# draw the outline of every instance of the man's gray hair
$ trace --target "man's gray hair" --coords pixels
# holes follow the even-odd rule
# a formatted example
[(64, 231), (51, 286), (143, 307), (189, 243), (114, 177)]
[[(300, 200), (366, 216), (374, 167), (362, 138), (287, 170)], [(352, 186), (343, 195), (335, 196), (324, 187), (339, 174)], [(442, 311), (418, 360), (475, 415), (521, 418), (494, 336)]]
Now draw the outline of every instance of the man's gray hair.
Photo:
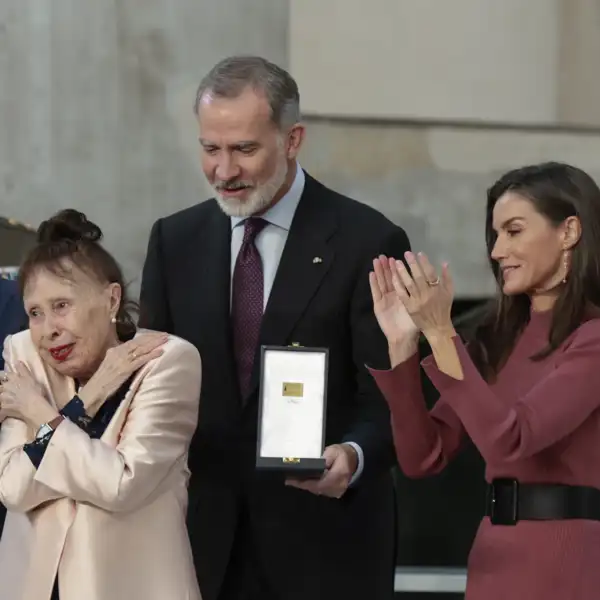
[(236, 98), (240, 95), (249, 87), (255, 91), (264, 94), (269, 104), (271, 111), (271, 120), (280, 128), (290, 127), (301, 120), (299, 91), (296, 82), (287, 71), (263, 58), (256, 56), (233, 56), (225, 59), (216, 64), (200, 83), (196, 95), (194, 105), (194, 113), (198, 115), (200, 104), (205, 93), (221, 98)]

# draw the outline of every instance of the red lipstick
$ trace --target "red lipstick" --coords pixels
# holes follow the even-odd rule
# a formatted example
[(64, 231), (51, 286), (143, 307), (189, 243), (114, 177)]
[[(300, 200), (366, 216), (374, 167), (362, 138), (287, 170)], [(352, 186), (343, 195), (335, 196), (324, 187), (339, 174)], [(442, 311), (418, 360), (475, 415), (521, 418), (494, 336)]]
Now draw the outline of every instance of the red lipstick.
[(52, 358), (58, 362), (63, 362), (68, 359), (74, 347), (74, 344), (67, 344), (65, 345), (57, 346), (49, 349), (49, 353), (51, 354)]

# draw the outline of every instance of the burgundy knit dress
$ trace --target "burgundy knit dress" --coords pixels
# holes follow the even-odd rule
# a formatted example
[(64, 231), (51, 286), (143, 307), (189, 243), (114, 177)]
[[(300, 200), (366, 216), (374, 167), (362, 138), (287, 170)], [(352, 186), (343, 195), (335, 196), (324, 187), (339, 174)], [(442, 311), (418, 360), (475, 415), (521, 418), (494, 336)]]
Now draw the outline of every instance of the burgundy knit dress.
[[(370, 370), (390, 406), (397, 457), (406, 476), (421, 477), (441, 471), (458, 451), (465, 436), (470, 436), (486, 462), (487, 482), (499, 477), (514, 478), (523, 483), (557, 483), (600, 487), (600, 318), (583, 323), (558, 350), (542, 361), (534, 362), (528, 358), (546, 345), (551, 313), (533, 313), (530, 322), (520, 338), (510, 358), (493, 385), (486, 383), (479, 374), (460, 339), (454, 338), (465, 378), (458, 381), (438, 371), (432, 356), (422, 361), (425, 371), (441, 395), (433, 410), (427, 410), (421, 388), (417, 355), (388, 371)], [(484, 516), (469, 556), (466, 600), (600, 600), (600, 522), (583, 520), (539, 521), (520, 521), (514, 526), (493, 525)]]

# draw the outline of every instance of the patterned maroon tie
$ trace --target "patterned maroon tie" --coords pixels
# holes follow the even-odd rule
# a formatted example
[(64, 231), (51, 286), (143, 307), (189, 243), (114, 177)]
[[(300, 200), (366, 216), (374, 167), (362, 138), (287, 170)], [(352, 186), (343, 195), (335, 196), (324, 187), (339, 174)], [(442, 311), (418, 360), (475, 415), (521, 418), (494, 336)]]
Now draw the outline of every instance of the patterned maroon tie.
[(234, 268), (232, 291), (232, 305), (231, 314), (233, 333), (234, 350), (242, 399), (246, 399), (249, 393), (249, 387), (256, 349), (258, 344), (261, 322), (263, 314), (264, 293), (263, 272), (262, 260), (255, 244), (256, 235), (268, 224), (263, 218), (251, 217), (245, 221), (244, 237)]

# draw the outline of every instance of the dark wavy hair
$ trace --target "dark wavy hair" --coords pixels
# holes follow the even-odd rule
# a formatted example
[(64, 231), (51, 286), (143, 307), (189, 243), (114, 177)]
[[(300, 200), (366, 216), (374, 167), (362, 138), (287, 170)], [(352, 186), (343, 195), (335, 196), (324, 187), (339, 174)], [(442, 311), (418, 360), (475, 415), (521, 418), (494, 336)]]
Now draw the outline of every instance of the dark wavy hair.
[(34, 273), (40, 269), (44, 269), (61, 277), (70, 278), (70, 264), (74, 265), (102, 284), (118, 283), (122, 291), (121, 303), (116, 317), (117, 321), (116, 326), (119, 339), (124, 340), (130, 339), (137, 332), (132, 313), (138, 311), (137, 304), (128, 298), (122, 270), (116, 260), (100, 243), (103, 236), (101, 229), (82, 213), (73, 209), (63, 209), (38, 227), (36, 244), (30, 250), (20, 266), (18, 280), (21, 293)]
[(525, 294), (509, 296), (502, 293), (502, 277), (498, 263), (490, 257), (498, 236), (493, 228), (493, 210), (498, 200), (509, 191), (528, 199), (537, 211), (556, 227), (572, 216), (580, 218), (582, 229), (581, 238), (572, 251), (569, 275), (565, 284), (560, 288), (558, 297), (554, 306), (548, 342), (545, 348), (532, 356), (532, 360), (539, 360), (551, 354), (573, 333), (587, 317), (600, 315), (600, 220), (600, 189), (593, 179), (581, 169), (560, 162), (548, 162), (512, 170), (505, 174), (488, 190), (485, 233), (489, 260), (497, 285), (498, 292), (484, 317), (474, 331), (469, 344), (471, 356), (486, 379), (493, 379), (507, 360), (520, 334), (530, 319), (530, 298)]

